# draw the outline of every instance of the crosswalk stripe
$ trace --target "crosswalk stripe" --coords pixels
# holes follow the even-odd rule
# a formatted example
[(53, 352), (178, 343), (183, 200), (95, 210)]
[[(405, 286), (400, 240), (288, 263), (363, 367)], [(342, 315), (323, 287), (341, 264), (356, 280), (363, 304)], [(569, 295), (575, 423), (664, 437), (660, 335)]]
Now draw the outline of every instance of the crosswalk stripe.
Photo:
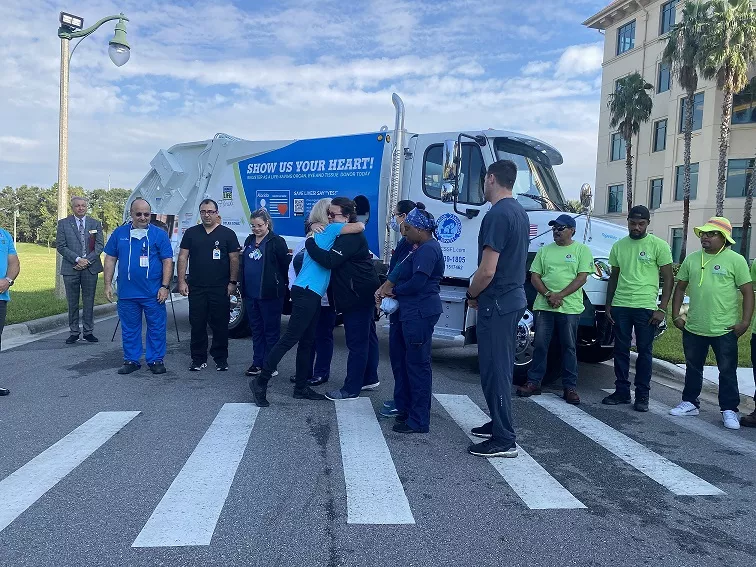
[[(530, 509), (569, 509), (586, 508), (586, 506), (576, 498), (527, 453), (522, 447), (518, 445), (518, 457), (513, 459), (491, 458), (489, 462)], [(435, 397), (453, 419), (466, 433), (472, 441), (481, 441), (469, 433), (472, 428), (485, 424), (490, 419), (467, 395), (434, 394)]]
[[(678, 417), (669, 414), (670, 407), (653, 400), (649, 400), (649, 411), (666, 419), (682, 428), (686, 429), (712, 441), (714, 441), (717, 445), (731, 449), (751, 458), (756, 459), (756, 443), (737, 437), (731, 432), (726, 432), (720, 427), (715, 426), (708, 422), (697, 418), (688, 416)], [(614, 389), (602, 389), (608, 393), (613, 393)]]
[(347, 524), (411, 524), (415, 523), (404, 489), (398, 475), (372, 405), (368, 397), (335, 403), (347, 498)]
[(113, 411), (98, 413), (4, 479), (0, 483), (0, 532), (4, 529), (29, 507), (77, 467), (141, 412), (135, 411)]
[(259, 410), (255, 405), (246, 403), (225, 403), (133, 543), (133, 547), (206, 546), (210, 544), (214, 531), (248, 441)]
[(723, 491), (645, 447), (644, 446), (576, 407), (568, 404), (554, 395), (549, 394), (528, 398), (612, 453), (656, 482), (678, 495), (723, 495)]

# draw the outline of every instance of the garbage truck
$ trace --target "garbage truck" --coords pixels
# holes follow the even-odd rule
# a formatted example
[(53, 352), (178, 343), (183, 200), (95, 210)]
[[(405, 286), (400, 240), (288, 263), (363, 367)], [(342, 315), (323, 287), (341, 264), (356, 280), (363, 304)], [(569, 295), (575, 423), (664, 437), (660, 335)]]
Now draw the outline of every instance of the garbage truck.
[[(500, 159), (512, 160), (519, 168), (513, 194), (528, 213), (530, 224), (529, 265), (539, 248), (553, 241), (548, 223), (568, 209), (554, 169), (564, 162), (560, 152), (550, 144), (525, 134), (495, 129), (429, 133), (413, 133), (405, 129), (405, 107), (399, 95), (392, 95), (395, 111), (393, 131), (385, 126), (374, 132), (321, 138), (271, 141), (251, 141), (220, 133), (208, 140), (178, 144), (157, 152), (145, 177), (139, 182), (128, 201), (123, 220), (128, 220), (129, 202), (140, 196), (151, 203), (154, 216), (168, 224), (175, 255), (184, 231), (198, 222), (199, 203), (207, 197), (217, 201), (222, 224), (234, 230), (242, 243), (250, 232), (250, 212), (264, 207), (272, 217), (275, 232), (285, 238), (291, 250), (304, 238), (305, 221), (313, 204), (323, 197), (348, 196), (356, 202), (359, 219), (366, 224), (366, 236), (377, 263), (386, 266), (399, 235), (387, 227), (398, 200), (422, 201), (438, 221), (437, 237), (443, 250), (446, 268), (440, 291), (444, 310), (434, 331), (434, 347), (476, 344), (476, 311), (468, 307), (465, 294), (477, 266), (477, 240), (481, 222), (490, 206), (484, 199), (484, 179), (487, 166)], [(610, 359), (613, 351), (613, 334), (604, 309), (609, 272), (608, 257), (612, 244), (627, 234), (623, 227), (591, 217), (590, 185), (581, 187), (582, 212), (572, 213), (577, 223), (576, 239), (590, 246), (596, 264), (582, 291), (585, 308), (579, 323), (577, 352), (579, 360), (593, 363)], [(525, 282), (529, 306), (517, 328), (516, 373), (523, 375), (533, 358), (535, 328), (532, 307), (536, 295), (527, 273)], [(230, 335), (240, 336), (248, 332), (243, 299), (236, 295), (231, 302)]]

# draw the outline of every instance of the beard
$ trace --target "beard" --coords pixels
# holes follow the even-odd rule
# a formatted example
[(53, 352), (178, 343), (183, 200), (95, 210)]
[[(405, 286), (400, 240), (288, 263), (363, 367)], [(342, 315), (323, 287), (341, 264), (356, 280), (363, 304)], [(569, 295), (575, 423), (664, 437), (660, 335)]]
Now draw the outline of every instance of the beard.
[(647, 235), (647, 231), (642, 232), (644, 233), (637, 234), (630, 232), (629, 234), (629, 238), (638, 240), (643, 238)]

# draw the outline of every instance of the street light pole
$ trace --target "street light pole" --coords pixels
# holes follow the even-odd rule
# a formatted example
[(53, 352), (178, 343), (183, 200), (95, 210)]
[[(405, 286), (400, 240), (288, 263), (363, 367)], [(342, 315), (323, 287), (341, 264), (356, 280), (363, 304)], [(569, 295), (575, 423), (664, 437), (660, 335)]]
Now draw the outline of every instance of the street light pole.
[[(126, 33), (125, 22), (129, 20), (123, 13), (103, 18), (89, 28), (83, 29), (83, 19), (68, 13), (61, 12), (58, 33), (61, 43), (60, 88), (58, 188), (57, 201), (57, 212), (58, 220), (66, 218), (68, 214), (68, 110), (69, 88), (69, 71), (70, 59), (73, 52), (69, 53), (70, 40), (76, 38), (81, 40), (90, 35), (106, 22), (118, 19), (115, 29), (114, 37), (109, 42), (109, 57), (115, 65), (120, 67), (128, 61), (130, 54), (130, 47), (126, 39)], [(60, 270), (62, 257), (56, 254), (56, 295), (60, 298), (65, 298), (65, 290)]]

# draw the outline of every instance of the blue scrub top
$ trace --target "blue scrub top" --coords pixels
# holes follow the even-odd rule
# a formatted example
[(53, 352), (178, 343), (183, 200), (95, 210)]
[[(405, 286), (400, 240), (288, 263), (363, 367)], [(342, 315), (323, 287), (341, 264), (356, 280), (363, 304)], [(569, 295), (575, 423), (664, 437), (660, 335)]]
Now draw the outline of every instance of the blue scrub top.
[(443, 310), (440, 294), (440, 282), (443, 276), (445, 267), (443, 253), (437, 240), (431, 239), (417, 248), (399, 267), (399, 277), (396, 283), (395, 288), (409, 281), (417, 271), (428, 275), (428, 280), (419, 293), (411, 295), (398, 294), (400, 320), (404, 321), (429, 317), (441, 314)]
[[(168, 235), (164, 230), (152, 225), (147, 226), (147, 237), (141, 239), (131, 238), (130, 234), (132, 223), (121, 226), (114, 230), (105, 246), (104, 251), (107, 255), (118, 258), (118, 297), (122, 299), (132, 299), (156, 297), (162, 283), (162, 260), (173, 257), (173, 253)], [(148, 257), (148, 267), (140, 267), (140, 259), (143, 255)]]
[[(253, 299), (260, 299), (263, 269), (263, 258), (268, 240), (267, 234), (258, 247), (254, 240), (242, 250), (245, 255), (244, 262), (244, 292), (245, 296)], [(255, 258), (255, 249), (259, 250), (259, 257)]]
[[(5, 278), (7, 274), (8, 264), (8, 255), (17, 255), (12, 236), (8, 231), (0, 228), (0, 278)], [(10, 301), (10, 290), (6, 290), (4, 293), (0, 294), (0, 300)]]
[[(299, 273), (293, 285), (313, 291), (322, 297), (325, 293), (328, 287), (331, 271), (316, 262), (305, 252), (303, 263)], [(324, 250), (330, 250), (345, 223), (332, 223), (327, 226), (323, 232), (314, 235), (315, 241), (318, 247)]]

